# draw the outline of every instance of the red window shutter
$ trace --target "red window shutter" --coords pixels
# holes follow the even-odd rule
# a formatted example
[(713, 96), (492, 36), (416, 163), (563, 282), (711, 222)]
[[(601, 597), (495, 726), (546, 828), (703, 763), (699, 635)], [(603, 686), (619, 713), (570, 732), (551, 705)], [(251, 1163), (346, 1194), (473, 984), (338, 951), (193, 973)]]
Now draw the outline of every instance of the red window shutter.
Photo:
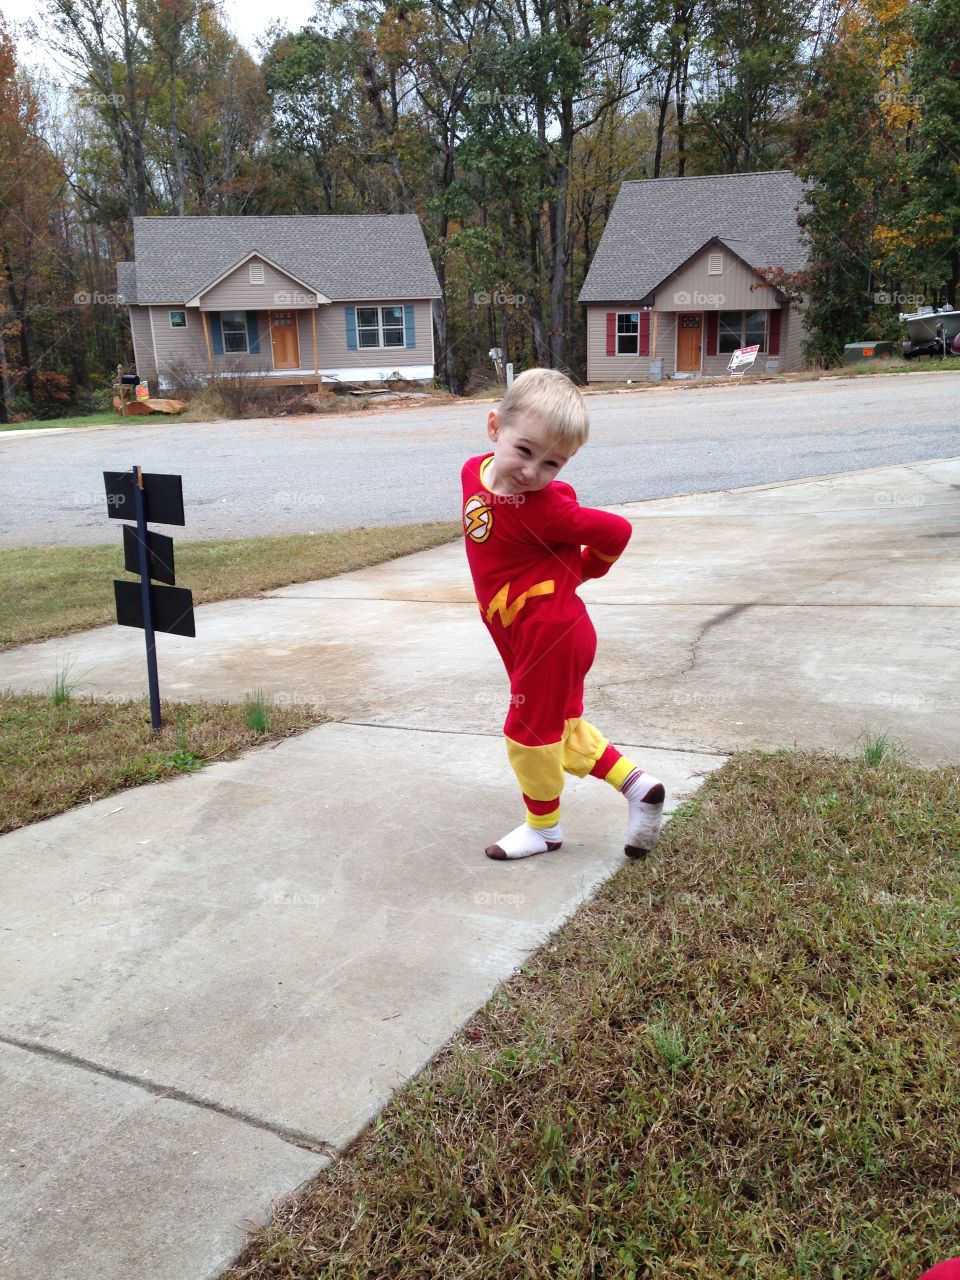
[(711, 312), (706, 312), (706, 356), (716, 356), (718, 352), (718, 336), (719, 312), (713, 311)]
[(769, 319), (768, 332), (768, 354), (774, 356), (779, 355), (780, 351), (781, 317), (781, 310), (778, 308), (769, 311), (768, 315)]
[(606, 315), (606, 352), (607, 356), (612, 356), (616, 354), (616, 313), (609, 311)]
[(643, 356), (649, 356), (650, 332), (650, 313), (645, 311), (639, 313), (638, 355)]

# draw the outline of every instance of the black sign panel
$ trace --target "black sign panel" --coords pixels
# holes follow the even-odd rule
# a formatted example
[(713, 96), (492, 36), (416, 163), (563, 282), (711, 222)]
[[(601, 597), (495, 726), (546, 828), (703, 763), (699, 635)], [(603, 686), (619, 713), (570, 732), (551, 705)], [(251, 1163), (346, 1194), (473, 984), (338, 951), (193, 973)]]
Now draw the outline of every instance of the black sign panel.
[[(150, 578), (171, 585), (175, 585), (174, 552), (173, 538), (148, 530), (147, 541)], [(136, 527), (131, 525), (123, 525), (124, 567), (128, 572), (139, 574), (140, 570), (139, 551), (139, 540)]]
[[(192, 593), (189, 589), (166, 586), (150, 586), (154, 631), (192, 637), (196, 636), (195, 628)], [(144, 624), (141, 593), (141, 583), (114, 579), (117, 619), (119, 625), (142, 628)]]
[[(143, 473), (145, 509), (145, 519), (150, 522), (172, 525), (185, 525), (181, 476)], [(104, 472), (109, 517), (130, 520), (136, 519), (133, 492), (134, 480), (132, 471), (122, 472)]]

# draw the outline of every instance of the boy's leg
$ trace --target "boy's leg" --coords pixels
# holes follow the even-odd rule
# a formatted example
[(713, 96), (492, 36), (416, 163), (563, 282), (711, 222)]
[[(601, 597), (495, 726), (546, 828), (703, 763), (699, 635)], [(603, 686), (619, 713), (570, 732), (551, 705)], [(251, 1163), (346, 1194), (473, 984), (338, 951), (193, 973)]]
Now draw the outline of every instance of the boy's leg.
[(499, 859), (525, 857), (559, 848), (563, 839), (560, 827), (560, 797), (564, 779), (562, 761), (562, 722), (553, 711), (549, 699), (524, 692), (523, 680), (511, 682), (511, 705), (504, 727), (507, 755), (519, 783), (526, 811), (525, 822), (484, 851), (490, 858)]
[(572, 635), (554, 625), (541, 627), (527, 625), (523, 649), (511, 672), (510, 706), (504, 725), (507, 755), (519, 783), (526, 811), (524, 823), (485, 851), (495, 859), (523, 857), (560, 847), (562, 836), (559, 825), (560, 797), (564, 782), (564, 736), (566, 699), (574, 669)]
[(580, 778), (589, 774), (604, 780), (624, 794), (628, 801), (628, 827), (624, 850), (628, 857), (641, 857), (651, 850), (657, 839), (661, 823), (665, 791), (662, 783), (619, 752), (593, 725), (581, 718), (568, 719), (565, 729), (563, 763), (564, 770)]
[[(604, 780), (625, 795), (628, 801), (628, 827), (624, 850), (627, 857), (642, 857), (652, 849), (658, 837), (661, 824), (665, 791), (662, 783), (620, 753), (616, 747), (606, 742), (591, 768), (583, 771)], [(593, 727), (581, 721), (593, 734), (598, 733)]]

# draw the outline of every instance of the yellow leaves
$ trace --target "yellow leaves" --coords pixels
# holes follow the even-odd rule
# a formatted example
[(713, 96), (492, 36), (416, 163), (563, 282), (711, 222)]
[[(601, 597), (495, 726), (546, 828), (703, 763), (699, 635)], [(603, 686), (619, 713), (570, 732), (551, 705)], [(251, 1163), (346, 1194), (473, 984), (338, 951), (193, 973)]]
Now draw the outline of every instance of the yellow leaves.
[(882, 90), (878, 95), (878, 106), (886, 127), (891, 134), (903, 136), (920, 121), (921, 107), (914, 97), (901, 89)]
[(864, 7), (874, 20), (882, 25), (894, 25), (900, 23), (905, 25), (910, 10), (910, 0), (863, 0)]
[(872, 238), (879, 251), (878, 256), (883, 258), (895, 255), (899, 251), (909, 246), (913, 238), (912, 233), (908, 234), (905, 229), (893, 226), (880, 225), (875, 228)]
[[(845, 9), (838, 28), (840, 40), (857, 60), (880, 68), (885, 82), (905, 66), (910, 52), (915, 46), (910, 17), (910, 0), (858, 0)], [(904, 86), (889, 85), (904, 93)]]

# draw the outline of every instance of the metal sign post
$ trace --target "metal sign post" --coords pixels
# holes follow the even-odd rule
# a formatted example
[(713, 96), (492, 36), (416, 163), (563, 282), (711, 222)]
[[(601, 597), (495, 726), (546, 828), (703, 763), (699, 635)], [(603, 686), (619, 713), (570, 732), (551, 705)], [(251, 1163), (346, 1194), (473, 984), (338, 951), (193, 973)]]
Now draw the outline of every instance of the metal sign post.
[[(157, 631), (195, 637), (192, 591), (175, 586), (173, 543), (171, 538), (148, 530), (147, 521), (180, 525), (185, 524), (181, 476), (144, 474), (138, 464), (127, 472), (104, 472), (109, 517), (119, 519), (135, 519), (135, 525), (123, 524), (124, 568), (140, 576), (139, 584), (115, 578), (114, 587), (118, 625), (143, 628), (145, 635), (152, 729), (156, 731), (162, 728), (155, 637)], [(152, 579), (168, 585), (153, 586)]]
[(151, 707), (152, 730), (157, 731), (162, 725), (161, 716), (154, 627), (151, 594), (151, 583), (142, 468), (136, 464), (132, 469), (134, 476), (134, 495), (141, 594), (141, 604), (146, 645), (148, 681)]

